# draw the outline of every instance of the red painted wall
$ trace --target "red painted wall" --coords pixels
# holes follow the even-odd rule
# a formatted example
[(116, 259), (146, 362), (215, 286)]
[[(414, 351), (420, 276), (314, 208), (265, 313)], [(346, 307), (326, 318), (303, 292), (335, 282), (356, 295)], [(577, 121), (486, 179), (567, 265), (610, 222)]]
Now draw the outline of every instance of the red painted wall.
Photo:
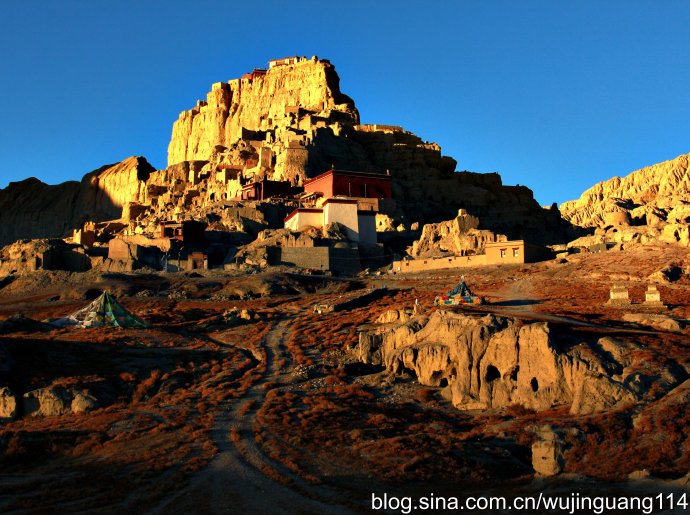
[(336, 173), (328, 173), (321, 177), (313, 180), (305, 185), (305, 192), (318, 192), (327, 198), (338, 196), (346, 196), (368, 198), (392, 198), (392, 192), (391, 181), (389, 177), (373, 177), (342, 174)]

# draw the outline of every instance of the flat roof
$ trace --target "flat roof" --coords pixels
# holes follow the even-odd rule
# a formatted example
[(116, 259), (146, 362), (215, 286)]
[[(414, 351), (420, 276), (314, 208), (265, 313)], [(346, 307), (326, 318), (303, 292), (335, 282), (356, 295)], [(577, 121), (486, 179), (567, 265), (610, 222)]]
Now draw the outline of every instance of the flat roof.
[(306, 185), (310, 183), (324, 178), (330, 175), (336, 175), (357, 177), (374, 178), (378, 179), (391, 180), (391, 176), (387, 174), (384, 174), (372, 172), (350, 171), (344, 170), (340, 170), (332, 169), (304, 182), (303, 184)]
[(357, 204), (359, 200), (352, 198), (344, 198), (333, 197), (326, 199), (323, 203), (323, 205), (330, 203), (351, 204)]
[(322, 213), (324, 209), (318, 208), (297, 208), (287, 216), (284, 220), (284, 222), (286, 222), (301, 212), (308, 213)]
[(524, 245), (526, 241), (522, 240), (507, 240), (509, 241), (497, 242), (489, 242), (485, 243), (485, 247), (490, 246), (501, 246), (520, 245)]

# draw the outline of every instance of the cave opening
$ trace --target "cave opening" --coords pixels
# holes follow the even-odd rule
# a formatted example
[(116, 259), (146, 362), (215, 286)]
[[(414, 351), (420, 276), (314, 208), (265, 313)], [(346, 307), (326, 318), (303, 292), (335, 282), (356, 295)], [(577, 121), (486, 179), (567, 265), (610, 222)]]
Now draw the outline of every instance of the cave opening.
[(487, 382), (492, 382), (501, 377), (500, 371), (494, 366), (490, 364), (487, 368), (486, 374), (485, 378)]
[(533, 392), (537, 392), (539, 388), (539, 384), (537, 379), (535, 378), (537, 377), (533, 377), (530, 382), (530, 385)]

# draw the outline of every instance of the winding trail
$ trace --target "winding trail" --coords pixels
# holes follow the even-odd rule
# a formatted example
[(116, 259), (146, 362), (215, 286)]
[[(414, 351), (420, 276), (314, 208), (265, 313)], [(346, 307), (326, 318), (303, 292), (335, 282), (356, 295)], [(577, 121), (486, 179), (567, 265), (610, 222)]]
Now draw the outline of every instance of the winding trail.
[[(186, 487), (154, 509), (152, 513), (186, 512), (199, 513), (260, 513), (275, 514), (314, 513), (325, 514), (334, 513), (352, 513), (352, 508), (342, 504), (344, 495), (322, 485), (314, 485), (302, 479), (285, 467), (266, 456), (254, 438), (253, 427), (257, 411), (261, 406), (267, 393), (266, 384), (273, 383), (277, 388), (291, 383), (292, 358), (285, 345), (293, 317), (286, 317), (273, 325), (261, 343), (266, 358), (265, 369), (261, 378), (250, 386), (242, 397), (225, 401), (216, 411), (212, 439), (219, 451), (207, 467), (198, 472)], [(279, 476), (283, 481), (275, 481), (264, 472), (271, 469), (271, 476)], [(234, 344), (220, 340), (221, 344), (230, 346)], [(240, 437), (230, 438), (231, 431)], [(251, 408), (247, 410), (247, 403), (251, 403)]]

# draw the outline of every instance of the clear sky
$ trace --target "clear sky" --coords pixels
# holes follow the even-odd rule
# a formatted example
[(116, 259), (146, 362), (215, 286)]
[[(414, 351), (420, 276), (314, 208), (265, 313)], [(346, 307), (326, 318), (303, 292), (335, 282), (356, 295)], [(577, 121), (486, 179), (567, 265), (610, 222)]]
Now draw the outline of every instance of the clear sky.
[(33, 175), (49, 183), (81, 178), (88, 171), (133, 155), (145, 155), (155, 167), (164, 168), (172, 124), (180, 112), (205, 97), (212, 83), (232, 79), (275, 58), (298, 54), (332, 59), (341, 78), (341, 89), (355, 100), (364, 123), (397, 124), (441, 145), (444, 154), (455, 157), (459, 170), (500, 171), (505, 184), (527, 184), (542, 205), (573, 199), (596, 182), (690, 152), (690, 1), (417, 1), (263, 1), (259, 2), (147, 0), (60, 0), (48, 1), (4, 0), (0, 3), (2, 78), (0, 82), (0, 187)]

